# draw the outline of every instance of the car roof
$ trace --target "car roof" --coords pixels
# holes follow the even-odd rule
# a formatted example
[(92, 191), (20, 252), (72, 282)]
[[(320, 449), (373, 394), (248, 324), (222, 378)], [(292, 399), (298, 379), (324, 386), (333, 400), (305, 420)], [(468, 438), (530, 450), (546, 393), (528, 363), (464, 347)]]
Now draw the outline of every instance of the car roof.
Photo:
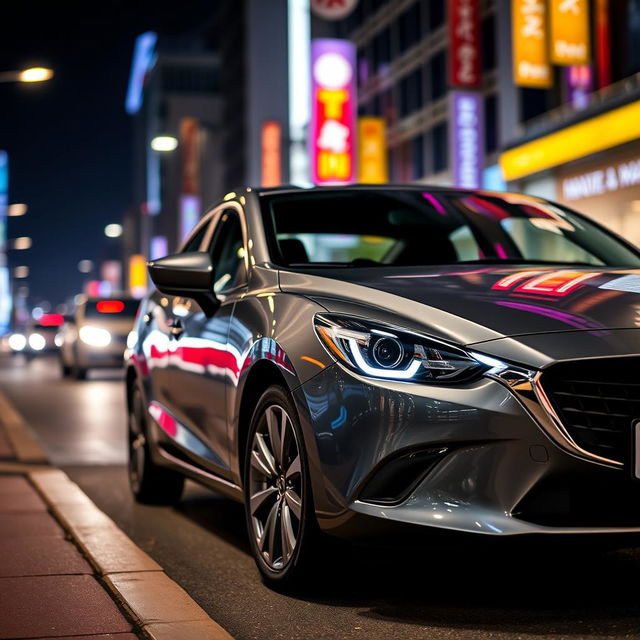
[[(259, 195), (299, 194), (306, 193), (320, 193), (330, 191), (395, 191), (411, 191), (467, 195), (472, 194), (481, 194), (490, 195), (501, 198), (523, 195), (515, 192), (501, 192), (482, 189), (465, 189), (457, 187), (437, 185), (419, 184), (369, 184), (355, 183), (347, 185), (307, 186), (291, 185), (284, 185), (273, 187), (247, 187), (245, 191), (251, 191)], [(544, 200), (535, 196), (526, 195), (532, 200)]]

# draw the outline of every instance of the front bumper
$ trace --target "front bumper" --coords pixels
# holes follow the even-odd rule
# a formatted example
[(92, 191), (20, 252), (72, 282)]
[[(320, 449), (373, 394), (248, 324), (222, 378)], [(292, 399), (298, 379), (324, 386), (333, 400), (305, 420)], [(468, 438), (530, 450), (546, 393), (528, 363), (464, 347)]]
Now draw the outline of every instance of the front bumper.
[[(631, 479), (627, 471), (578, 458), (558, 446), (524, 407), (508, 387), (487, 377), (460, 387), (443, 387), (371, 380), (348, 372), (333, 364), (294, 392), (307, 444), (316, 512), (322, 529), (336, 535), (366, 534), (371, 520), (496, 535), (544, 533), (640, 532), (640, 484)], [(401, 461), (403, 457), (417, 464), (408, 472)], [(385, 496), (385, 481), (394, 487)], [(425, 467), (420, 469), (420, 455)]]
[(77, 366), (88, 369), (93, 368), (120, 368), (124, 366), (124, 353), (126, 346), (122, 340), (118, 340), (105, 347), (94, 347), (78, 342), (77, 349)]

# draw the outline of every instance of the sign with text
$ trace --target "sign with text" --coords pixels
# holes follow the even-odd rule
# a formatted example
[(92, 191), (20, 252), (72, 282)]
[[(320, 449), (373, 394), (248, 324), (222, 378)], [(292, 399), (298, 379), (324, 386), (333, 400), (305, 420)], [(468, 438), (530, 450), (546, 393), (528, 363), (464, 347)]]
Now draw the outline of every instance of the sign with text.
[(261, 130), (261, 186), (266, 187), (279, 186), (282, 182), (282, 173), (281, 169), (282, 157), (282, 129), (280, 123), (276, 121), (271, 120), (263, 123)]
[(560, 65), (584, 65), (590, 63), (589, 12), (589, 5), (588, 0), (550, 0), (550, 55), (552, 63)]
[(349, 41), (334, 39), (314, 39), (312, 43), (311, 59), (312, 69), (312, 111), (310, 149), (311, 155), (312, 179), (315, 184), (341, 184), (353, 182), (355, 174), (355, 114), (356, 96), (355, 73), (356, 51), (355, 45)]
[(360, 183), (378, 184), (388, 182), (388, 169), (385, 120), (381, 117), (359, 117), (358, 124), (358, 179)]
[(576, 174), (563, 178), (560, 183), (560, 193), (563, 200), (569, 202), (603, 195), (632, 187), (640, 187), (640, 157), (634, 157), (621, 162), (613, 163), (593, 169), (587, 172)]
[(182, 194), (198, 194), (200, 184), (200, 133), (198, 119), (187, 117), (180, 120), (180, 148), (182, 168)]
[(449, 40), (451, 44), (449, 71), (449, 82), (451, 86), (458, 87), (479, 88), (481, 81), (481, 67), (480, 63), (481, 57), (480, 34), (479, 0), (449, 0)]
[(484, 161), (484, 112), (482, 95), (474, 92), (452, 91), (450, 95), (450, 151), (453, 185), (460, 188), (476, 189), (481, 187)]
[(552, 71), (548, 60), (546, 18), (546, 5), (545, 0), (512, 0), (512, 20), (513, 66), (514, 83), (519, 86), (537, 88), (548, 88), (552, 86)]
[(337, 20), (345, 18), (354, 10), (358, 3), (358, 0), (311, 0), (311, 11), (317, 16), (326, 20)]

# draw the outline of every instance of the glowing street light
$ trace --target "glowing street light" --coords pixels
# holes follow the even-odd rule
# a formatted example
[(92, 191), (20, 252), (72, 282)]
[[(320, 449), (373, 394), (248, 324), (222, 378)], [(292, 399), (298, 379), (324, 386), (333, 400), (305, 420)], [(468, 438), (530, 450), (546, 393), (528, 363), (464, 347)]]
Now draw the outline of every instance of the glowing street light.
[(34, 67), (18, 71), (10, 71), (0, 72), (0, 82), (13, 82), (34, 83), (46, 81), (52, 78), (54, 74), (52, 69), (41, 67)]
[(8, 206), (7, 211), (7, 215), (10, 217), (16, 217), (21, 216), (26, 214), (28, 209), (26, 204), (16, 203), (17, 204), (12, 204)]
[(19, 81), (29, 83), (46, 81), (52, 78), (54, 74), (53, 70), (42, 67), (34, 67), (23, 70), (19, 74)]
[(112, 238), (116, 238), (121, 236), (123, 232), (123, 228), (121, 224), (115, 223), (111, 223), (106, 226), (104, 230), (105, 236)]
[(87, 259), (82, 259), (78, 264), (78, 270), (82, 273), (90, 273), (93, 268), (93, 263), (92, 261)]
[(151, 141), (151, 148), (156, 151), (163, 152), (169, 152), (173, 151), (177, 148), (178, 144), (178, 139), (172, 136), (161, 135), (154, 137)]
[(22, 236), (24, 237), (18, 237), (13, 239), (12, 244), (12, 248), (15, 250), (26, 250), (32, 247), (32, 237)]
[(22, 265), (24, 266), (19, 266), (15, 267), (14, 272), (14, 278), (19, 279), (27, 278), (29, 275), (29, 268), (30, 267)]

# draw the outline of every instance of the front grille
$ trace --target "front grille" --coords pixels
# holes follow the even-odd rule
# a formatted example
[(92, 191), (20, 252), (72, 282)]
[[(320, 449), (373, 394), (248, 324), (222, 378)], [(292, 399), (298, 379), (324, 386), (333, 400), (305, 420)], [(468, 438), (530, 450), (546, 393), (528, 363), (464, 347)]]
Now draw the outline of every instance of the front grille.
[(540, 381), (563, 425), (578, 446), (591, 453), (625, 464), (630, 463), (632, 422), (640, 417), (640, 357), (608, 358), (555, 364), (544, 372)]

